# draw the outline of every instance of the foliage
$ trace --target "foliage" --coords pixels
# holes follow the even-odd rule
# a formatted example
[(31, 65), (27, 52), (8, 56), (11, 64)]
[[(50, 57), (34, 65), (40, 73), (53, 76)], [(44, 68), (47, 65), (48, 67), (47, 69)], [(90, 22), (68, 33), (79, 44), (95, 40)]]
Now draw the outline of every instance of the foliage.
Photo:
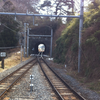
[(39, 4), (37, 3), (41, 0), (2, 0), (1, 3), (4, 4), (2, 7), (4, 11), (12, 11), (17, 12), (15, 11), (20, 12), (26, 12), (28, 8), (29, 13), (30, 12), (32, 12), (36, 11), (36, 6)]
[[(2, 0), (1, 3), (0, 13), (1, 12), (11, 12), (26, 13), (28, 10), (28, 13), (33, 13), (31, 14), (35, 13), (38, 13), (36, 9), (39, 1), (41, 0)], [(26, 23), (25, 22), (30, 24), (32, 27), (33, 23), (33, 18), (30, 16), (24, 17), (26, 16), (22, 17), (24, 16), (16, 16), (16, 19), (22, 22), (22, 23)]]
[(51, 6), (51, 2), (49, 1), (44, 1), (44, 2), (41, 6), (41, 7), (50, 6)]
[[(39, 13), (43, 12), (48, 14), (61, 15), (69, 15), (73, 14), (74, 5), (74, 1), (72, 0), (71, 1), (65, 0), (47, 0), (49, 1), (45, 0), (43, 4), (40, 4), (39, 11), (38, 10)], [(72, 18), (66, 18), (67, 22), (68, 21)], [(54, 18), (57, 20), (60, 18), (58, 17)], [(62, 19), (63, 21), (63, 18), (61, 18)], [(64, 20), (64, 21), (65, 21), (66, 20)]]
[(93, 34), (86, 40), (86, 44), (89, 46), (95, 46), (97, 52), (100, 52), (100, 30), (98, 31), (97, 31)]
[(5, 9), (5, 11), (13, 11), (15, 8), (12, 2), (10, 1), (6, 1), (3, 6), (3, 9)]
[(93, 9), (85, 13), (84, 14), (84, 24), (83, 22), (84, 28), (87, 28), (93, 25), (94, 23), (99, 22), (100, 22), (100, 9), (98, 10)]
[[(95, 77), (93, 76), (100, 78), (97, 74), (98, 73), (100, 73), (98, 69), (96, 68), (99, 68), (100, 64), (99, 61), (100, 63), (100, 8), (98, 5), (98, 10), (96, 9), (92, 9), (87, 12), (84, 13), (83, 31), (82, 34), (82, 49), (81, 66), (82, 70), (81, 70), (86, 77)], [(68, 65), (72, 65), (74, 68), (75, 70), (78, 60), (78, 51), (79, 31), (79, 21), (78, 19), (74, 19), (68, 24), (66, 24), (66, 27), (62, 33), (61, 37), (56, 41), (56, 45), (54, 53), (55, 61), (59, 63), (67, 63)], [(94, 74), (95, 71), (96, 70), (97, 73)]]
[(78, 48), (78, 40), (77, 42), (78, 38), (78, 28), (79, 30), (78, 26), (79, 20), (77, 19), (73, 19), (67, 26), (65, 30), (63, 31), (62, 36), (58, 39), (56, 43), (57, 45), (55, 49), (55, 55), (54, 55), (57, 62), (60, 63), (64, 63), (65, 62), (65, 58), (67, 57), (65, 57), (67, 52), (70, 47), (71, 47), (71, 48), (73, 52), (77, 52)]
[[(41, 21), (36, 28), (36, 26), (33, 26), (31, 32), (31, 33), (35, 34), (39, 33), (38, 34), (48, 35), (46, 34), (50, 35), (51, 33), (51, 27), (53, 30), (53, 34), (55, 31), (59, 26), (61, 22), (59, 21), (51, 21), (47, 19), (43, 19), (45, 20), (41, 20)], [(38, 22), (37, 21), (37, 23), (38, 23)]]
[(18, 33), (19, 29), (18, 26), (19, 24), (15, 21), (14, 20), (11, 16), (6, 15), (2, 15), (0, 16), (1, 22), (0, 30), (1, 28), (0, 33), (0, 38), (1, 42), (0, 43), (0, 47), (3, 47), (6, 46), (4, 47), (8, 46), (6, 47), (12, 46), (16, 46), (18, 43)]
[(97, 9), (95, 10), (99, 9), (100, 4), (100, 0), (96, 0), (94, 1), (90, 4), (88, 5), (87, 9), (88, 11), (92, 9)]

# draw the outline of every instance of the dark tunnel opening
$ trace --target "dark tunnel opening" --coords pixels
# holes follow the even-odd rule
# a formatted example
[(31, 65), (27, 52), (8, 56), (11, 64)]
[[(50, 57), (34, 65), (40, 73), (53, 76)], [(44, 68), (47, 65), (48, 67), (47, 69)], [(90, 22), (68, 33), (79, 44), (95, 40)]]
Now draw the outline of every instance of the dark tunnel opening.
[(38, 38), (34, 39), (32, 38), (30, 39), (29, 50), (29, 54), (38, 54), (38, 45), (40, 44), (44, 44), (45, 46), (45, 52), (42, 54), (49, 55), (50, 53), (50, 39), (48, 37), (47, 39), (43, 38), (44, 39), (40, 38), (42, 39), (36, 39)]
[(45, 46), (45, 52), (44, 50), (43, 54), (46, 54), (46, 47), (45, 43), (41, 42), (37, 42), (34, 47), (34, 54), (38, 54), (39, 53), (38, 50), (38, 45), (40, 44), (44, 44)]

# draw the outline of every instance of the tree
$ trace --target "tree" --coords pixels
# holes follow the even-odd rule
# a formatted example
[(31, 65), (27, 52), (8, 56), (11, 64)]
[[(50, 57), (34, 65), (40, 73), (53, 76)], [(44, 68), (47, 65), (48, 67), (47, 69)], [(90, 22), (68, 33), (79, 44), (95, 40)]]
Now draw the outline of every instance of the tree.
[[(35, 8), (39, 1), (40, 0), (4, 0), (0, 2), (2, 5), (1, 4), (2, 8), (1, 10), (0, 8), (1, 11), (6, 12), (12, 12), (25, 13), (28, 11), (28, 13), (39, 13), (35, 10), (37, 9)], [(25, 23), (25, 22), (30, 24), (33, 25), (33, 24), (32, 21), (33, 23), (33, 18), (30, 16), (26, 16), (28, 17), (24, 16), (24, 17), (20, 16), (16, 16), (17, 20), (19, 20), (23, 23)]]
[(44, 10), (44, 9), (42, 8), (47, 7), (47, 13), (48, 11), (50, 15), (52, 12), (56, 15), (64, 15), (69, 13), (68, 9), (69, 11), (71, 8), (73, 13), (74, 4), (73, 0), (53, 0), (51, 1), (44, 1), (43, 5), (42, 3), (41, 5), (41, 9)]
[[(47, 1), (45, 0), (43, 4), (40, 5), (40, 8), (39, 12), (46, 12), (48, 14), (63, 15), (71, 15), (75, 13), (73, 13), (74, 11), (74, 1), (72, 0), (54, 0), (48, 1), (50, 0)], [(60, 19), (62, 20), (65, 19), (64, 20), (66, 23), (65, 18), (64, 18), (56, 18), (56, 20)], [(67, 18), (67, 21), (71, 19), (69, 18)]]
[(16, 12), (26, 12), (28, 8), (29, 13), (30, 12), (36, 12), (36, 8), (35, 8), (38, 3), (40, 0), (2, 0), (0, 3), (2, 4), (0, 6), (2, 7), (2, 11), (9, 11), (13, 12), (11, 11)]
[(12, 2), (10, 1), (6, 1), (8, 2), (5, 2), (2, 8), (7, 12), (8, 11), (13, 11), (15, 8)]
[(92, 9), (99, 9), (100, 4), (100, 0), (95, 0), (90, 4), (88, 5), (87, 9), (88, 11)]
[(19, 26), (18, 28), (19, 24), (10, 16), (8, 15), (0, 15), (0, 22), (2, 23), (0, 27), (0, 41), (1, 39), (0, 43), (0, 47), (3, 47), (6, 46), (4, 47), (8, 46), (6, 47), (12, 46), (16, 46), (18, 43), (18, 36)]

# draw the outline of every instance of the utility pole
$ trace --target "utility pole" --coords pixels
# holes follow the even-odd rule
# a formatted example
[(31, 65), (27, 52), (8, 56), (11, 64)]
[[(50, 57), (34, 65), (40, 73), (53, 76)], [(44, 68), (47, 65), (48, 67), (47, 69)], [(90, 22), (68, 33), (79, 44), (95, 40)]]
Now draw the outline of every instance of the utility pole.
[(22, 62), (22, 42), (21, 44), (21, 51), (20, 49), (21, 53), (21, 57), (20, 61)]
[(80, 73), (81, 67), (80, 69), (81, 57), (81, 43), (82, 35), (83, 23), (83, 14), (84, 4), (84, 0), (80, 0), (80, 4), (81, 2), (80, 7), (80, 16), (79, 20), (80, 18), (79, 27), (79, 42), (78, 55), (78, 73)]
[(27, 29), (27, 58), (29, 55), (29, 26)]
[(50, 57), (52, 57), (52, 47), (53, 35), (53, 29), (51, 27), (51, 39), (50, 50)]
[(24, 23), (24, 58), (26, 54), (26, 23)]

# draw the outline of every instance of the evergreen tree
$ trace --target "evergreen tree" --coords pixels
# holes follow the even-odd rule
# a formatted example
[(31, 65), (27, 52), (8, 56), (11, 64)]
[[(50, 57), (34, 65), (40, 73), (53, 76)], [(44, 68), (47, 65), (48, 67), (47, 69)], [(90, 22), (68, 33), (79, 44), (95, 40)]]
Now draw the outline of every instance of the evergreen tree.
[(4, 47), (5, 45), (5, 47), (12, 46), (16, 46), (18, 42), (18, 33), (19, 29), (18, 26), (19, 24), (15, 21), (13, 17), (8, 15), (1, 15), (0, 18), (1, 25), (0, 26), (0, 41), (1, 39), (0, 43), (0, 47)]
[(88, 11), (92, 9), (99, 9), (100, 4), (100, 0), (95, 0), (90, 4), (89, 4), (87, 9)]

